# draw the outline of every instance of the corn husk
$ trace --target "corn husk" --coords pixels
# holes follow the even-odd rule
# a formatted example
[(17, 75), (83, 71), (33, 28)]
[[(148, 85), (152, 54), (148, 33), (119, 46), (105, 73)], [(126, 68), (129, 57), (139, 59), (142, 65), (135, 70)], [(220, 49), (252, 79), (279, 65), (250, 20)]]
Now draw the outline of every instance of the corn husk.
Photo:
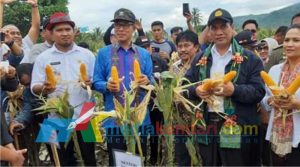
[[(161, 77), (159, 81), (155, 86), (156, 97), (154, 100), (155, 104), (163, 114), (164, 118), (164, 129), (167, 129), (169, 127), (173, 127), (173, 121), (180, 123), (180, 124), (184, 122), (179, 115), (178, 111), (179, 111), (178, 107), (183, 105), (183, 110), (193, 117), (195, 116), (194, 111), (199, 106), (196, 106), (191, 102), (182, 96), (182, 93), (188, 91), (185, 89), (199, 83), (190, 83), (187, 79), (183, 78), (179, 75), (176, 75), (168, 71), (161, 73)], [(173, 162), (174, 154), (173, 156), (174, 146), (174, 134), (164, 133), (164, 137), (166, 140), (166, 144), (165, 146), (167, 151), (165, 159), (166, 159), (167, 166), (173, 166)], [(181, 87), (183, 82), (189, 83)], [(190, 120), (190, 124), (193, 124), (192, 120)], [(187, 131), (188, 135), (191, 132)]]
[[(135, 154), (135, 148), (136, 144), (137, 144), (140, 156), (144, 159), (143, 155), (140, 141), (138, 133), (138, 128), (142, 123), (143, 122), (146, 115), (148, 104), (150, 97), (151, 93), (154, 88), (152, 85), (142, 86), (138, 86), (135, 81), (132, 81), (130, 86), (131, 88), (132, 89), (128, 91), (124, 86), (124, 90), (123, 94), (124, 98), (124, 104), (123, 106), (115, 96), (113, 100), (115, 107), (117, 120), (119, 123), (124, 129), (122, 132), (127, 144), (127, 151), (132, 153)], [(137, 94), (138, 96), (138, 90), (139, 92), (141, 87), (143, 89), (147, 92), (143, 99), (141, 103), (139, 103), (135, 101)]]
[(52, 113), (53, 112), (55, 113), (62, 118), (71, 119), (74, 113), (74, 107), (70, 105), (68, 101), (69, 95), (68, 91), (66, 90), (63, 95), (64, 96), (50, 98), (46, 100), (44, 98), (40, 97), (40, 100), (44, 101), (42, 106), (35, 109), (32, 110), (40, 112), (38, 114)]
[(13, 92), (7, 92), (7, 97), (2, 101), (8, 100), (7, 105), (8, 106), (7, 109), (9, 111), (11, 119), (13, 119), (22, 108), (23, 104), (23, 94), (25, 87), (21, 85), (18, 85), (17, 89)]

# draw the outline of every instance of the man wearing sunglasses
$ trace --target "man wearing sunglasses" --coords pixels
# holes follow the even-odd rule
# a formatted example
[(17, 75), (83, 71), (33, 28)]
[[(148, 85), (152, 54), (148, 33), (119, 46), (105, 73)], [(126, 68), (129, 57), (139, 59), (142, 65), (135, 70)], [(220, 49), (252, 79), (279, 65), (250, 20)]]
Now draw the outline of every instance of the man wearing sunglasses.
[(253, 39), (256, 40), (257, 40), (257, 32), (259, 28), (258, 27), (258, 22), (257, 24), (256, 20), (250, 19), (248, 20), (247, 20), (243, 23), (242, 28), (244, 30), (251, 31), (253, 34)]

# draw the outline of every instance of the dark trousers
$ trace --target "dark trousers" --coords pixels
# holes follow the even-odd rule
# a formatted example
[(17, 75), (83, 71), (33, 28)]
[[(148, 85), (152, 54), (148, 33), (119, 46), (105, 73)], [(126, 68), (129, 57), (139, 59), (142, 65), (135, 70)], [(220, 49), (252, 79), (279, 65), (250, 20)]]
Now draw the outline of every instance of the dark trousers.
[(150, 114), (151, 126), (154, 127), (154, 134), (151, 134), (150, 137), (150, 147), (151, 151), (150, 158), (151, 164), (153, 165), (157, 162), (157, 158), (159, 153), (158, 146), (159, 134), (157, 126), (161, 126), (163, 123), (163, 113), (158, 110), (159, 109), (155, 109), (150, 112)]
[(177, 166), (191, 166), (191, 159), (185, 143), (187, 142), (188, 137), (186, 133), (180, 130), (176, 131), (179, 132), (174, 136), (175, 140), (175, 162)]
[[(212, 128), (208, 136), (208, 145), (199, 144), (199, 150), (202, 160), (203, 166), (261, 166), (260, 157), (259, 142), (259, 138), (258, 134), (253, 134), (251, 135), (243, 133), (241, 139), (241, 148), (237, 149), (225, 148), (220, 148), (220, 140), (219, 133), (222, 126), (225, 120), (217, 118), (218, 116), (209, 113), (209, 121), (207, 127)], [(259, 133), (259, 129), (257, 125), (257, 131), (254, 133)]]
[(269, 141), (268, 142), (265, 138), (266, 136), (267, 128), (268, 124), (262, 124), (260, 129), (261, 130), (260, 137), (261, 147), (260, 145), (261, 149), (260, 147), (261, 153), (261, 157), (262, 165), (267, 166), (271, 166), (271, 149)]
[[(106, 129), (107, 135), (107, 147), (109, 155), (109, 166), (115, 166), (113, 151), (114, 150), (128, 151), (127, 150), (126, 141), (121, 132), (120, 128), (116, 127), (112, 128), (108, 128)], [(141, 130), (140, 130), (141, 134), (140, 136), (140, 140), (142, 148), (143, 156), (146, 157), (147, 157), (147, 135), (145, 132), (141, 132)], [(136, 154), (139, 154), (138, 148), (136, 144)], [(145, 128), (141, 128), (139, 129), (144, 129)]]
[[(79, 130), (77, 133), (76, 131), (77, 137), (77, 138), (81, 153), (85, 166), (96, 166), (95, 149), (95, 143), (88, 142), (84, 142), (81, 134)], [(75, 156), (74, 157), (75, 151), (74, 144), (73, 140), (70, 140), (66, 148), (64, 146), (65, 143), (60, 143), (60, 149), (57, 149), (60, 162), (61, 166), (76, 166), (77, 164)]]
[(300, 166), (300, 146), (296, 147), (298, 148), (292, 148), (292, 152), (283, 157), (280, 157), (272, 151), (272, 165), (275, 166)]

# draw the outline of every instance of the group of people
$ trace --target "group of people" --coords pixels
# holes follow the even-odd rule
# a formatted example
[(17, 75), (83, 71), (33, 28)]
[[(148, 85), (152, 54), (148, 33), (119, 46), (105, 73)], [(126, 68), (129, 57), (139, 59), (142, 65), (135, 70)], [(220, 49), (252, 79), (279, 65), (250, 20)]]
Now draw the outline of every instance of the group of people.
[[(206, 26), (199, 37), (190, 23), (192, 17), (188, 12), (185, 16), (188, 24), (188, 30), (184, 31), (182, 27), (175, 27), (171, 29), (171, 41), (165, 38), (164, 24), (160, 21), (154, 21), (151, 25), (152, 41), (145, 34), (141, 24), (132, 11), (122, 8), (116, 11), (112, 20), (113, 24), (104, 35), (104, 40), (107, 46), (100, 48), (96, 56), (83, 45), (79, 46), (74, 42), (77, 34), (75, 24), (68, 14), (58, 12), (52, 15), (47, 19), (42, 21), (41, 26), (37, 2), (33, 0), (28, 2), (32, 7), (32, 25), (27, 36), (22, 39), (19, 29), (12, 25), (3, 26), (0, 31), (5, 33), (5, 41), (1, 43), (1, 59), (9, 61), (8, 67), (1, 66), (1, 91), (15, 91), (21, 83), (25, 88), (23, 95), (23, 107), (16, 117), (11, 119), (7, 128), (4, 111), (1, 111), (1, 163), (9, 162), (13, 166), (19, 166), (23, 164), (25, 150), (16, 150), (11, 136), (16, 133), (16, 129), (39, 125), (31, 122), (41, 122), (45, 117), (38, 117), (31, 111), (39, 106), (40, 97), (48, 98), (62, 96), (67, 89), (69, 94), (68, 101), (74, 108), (73, 119), (78, 119), (83, 103), (90, 101), (87, 86), (103, 95), (104, 111), (110, 111), (115, 109), (113, 98), (117, 96), (120, 103), (124, 102), (123, 89), (129, 90), (133, 79), (134, 61), (139, 60), (141, 75), (136, 82), (139, 86), (155, 84), (162, 72), (169, 70), (175, 74), (186, 78), (193, 83), (223, 75), (231, 71), (236, 71), (236, 76), (233, 80), (220, 85), (218, 89), (206, 90), (203, 83), (188, 87), (188, 93), (183, 96), (199, 105), (203, 99), (204, 103), (200, 107), (201, 114), (206, 123), (206, 127), (215, 127), (216, 131), (204, 129), (205, 133), (196, 134), (196, 145), (203, 166), (254, 166), (267, 165), (300, 166), (300, 146), (300, 96), (298, 91), (287, 99), (279, 98), (266, 86), (260, 75), (260, 71), (268, 71), (272, 79), (286, 89), (297, 77), (300, 67), (300, 13), (295, 14), (291, 20), (291, 25), (279, 27), (273, 37), (266, 38), (259, 41), (257, 35), (259, 30), (258, 23), (254, 20), (246, 20), (242, 27), (243, 31), (238, 33), (234, 30), (232, 15), (224, 9), (218, 8), (211, 13)], [(116, 119), (111, 118), (105, 121), (108, 155), (109, 153), (109, 166), (114, 166), (113, 150), (126, 150), (126, 142), (121, 132), (120, 126)], [(96, 166), (95, 143), (89, 142), (84, 142), (81, 133), (76, 133), (84, 165), (91, 166)], [(191, 158), (185, 144), (187, 135), (174, 136), (182, 142), (176, 142), (175, 151), (175, 161), (177, 166), (191, 166)], [(74, 144), (71, 139), (66, 148), (62, 142), (58, 151), (61, 166), (77, 166), (74, 154)], [(158, 143), (158, 136), (140, 132), (140, 139), (142, 143), (150, 142), (150, 165), (157, 165)], [(163, 124), (163, 114), (159, 109), (151, 106), (151, 102), (141, 127), (154, 126)], [(231, 120), (242, 128), (251, 127), (256, 127), (257, 131), (249, 134), (245, 129), (239, 136), (222, 135), (223, 125), (229, 122)], [(54, 87), (47, 79), (45, 68), (50, 65), (59, 81)], [(88, 77), (79, 85), (80, 67), (81, 63), (86, 64)], [(117, 66), (120, 81), (125, 87), (120, 86), (111, 77), (111, 66)], [(220, 103), (216, 109), (208, 105), (208, 100), (213, 96), (217, 97)], [(277, 118), (283, 110), (288, 111), (284, 122)], [(44, 40), (43, 44), (35, 44), (40, 32)], [(147, 155), (147, 144), (142, 144), (143, 156)], [(138, 31), (138, 38), (133, 41), (133, 34)], [(175, 52), (179, 55), (176, 61), (172, 60)], [(47, 117), (56, 118), (57, 114), (51, 113)], [(1, 110), (5, 109), (1, 101)], [(204, 127), (195, 126), (200, 129)], [(155, 129), (155, 134), (159, 132)]]

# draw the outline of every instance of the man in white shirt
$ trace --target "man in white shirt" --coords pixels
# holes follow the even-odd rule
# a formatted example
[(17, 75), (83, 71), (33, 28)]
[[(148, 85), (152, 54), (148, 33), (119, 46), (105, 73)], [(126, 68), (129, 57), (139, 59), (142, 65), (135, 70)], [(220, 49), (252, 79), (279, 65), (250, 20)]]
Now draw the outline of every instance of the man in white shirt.
[[(95, 56), (88, 50), (78, 46), (74, 43), (75, 31), (74, 32), (75, 23), (71, 20), (69, 16), (64, 13), (56, 13), (51, 16), (49, 25), (47, 27), (51, 32), (52, 37), (55, 42), (52, 48), (48, 49), (38, 56), (35, 62), (32, 75), (31, 89), (34, 94), (38, 95), (42, 94), (50, 97), (61, 96), (67, 89), (69, 94), (69, 103), (75, 108), (73, 117), (74, 119), (78, 118), (82, 107), (82, 103), (90, 100), (87, 91), (79, 84), (80, 70), (80, 63), (85, 63), (89, 77), (90, 79), (93, 75)], [(96, 166), (94, 144), (95, 143), (84, 143), (80, 131), (77, 136), (83, 160), (86, 166)], [(76, 162), (73, 153), (73, 145), (71, 140), (67, 148), (58, 150), (59, 155), (62, 166), (75, 166)], [(58, 79), (57, 87), (51, 87), (46, 79), (45, 69), (46, 65), (50, 65)], [(87, 79), (84, 84), (91, 86), (91, 80)]]

